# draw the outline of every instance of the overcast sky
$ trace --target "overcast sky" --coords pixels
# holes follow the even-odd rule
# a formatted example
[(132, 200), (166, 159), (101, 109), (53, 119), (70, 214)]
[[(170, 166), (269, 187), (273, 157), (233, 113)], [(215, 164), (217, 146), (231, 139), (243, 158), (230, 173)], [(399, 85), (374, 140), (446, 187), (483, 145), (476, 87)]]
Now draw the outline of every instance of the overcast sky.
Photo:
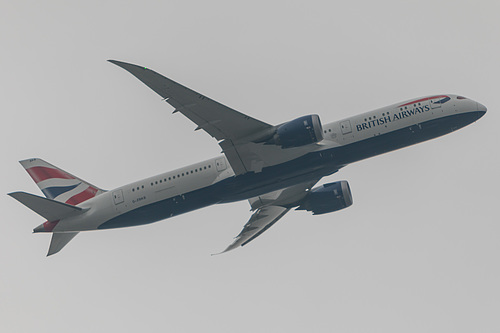
[[(0, 261), (0, 332), (150, 332), (500, 332), (499, 204), (499, 122), (500, 30), (498, 1), (250, 1), (87, 1), (79, 3), (63, 1), (4, 1), (0, 6), (1, 113), (0, 132), (2, 155)], [(347, 210), (315, 217), (304, 211), (290, 213), (255, 242), (225, 255), (210, 257), (231, 243), (250, 216), (248, 202), (214, 206), (143, 227), (82, 233), (57, 255), (45, 258), (51, 236), (30, 233), (43, 219), (4, 194), (19, 190), (42, 195), (18, 161), (38, 156), (106, 190), (221, 154), (217, 142), (180, 114), (171, 115), (172, 110), (161, 98), (121, 68), (106, 62), (108, 58), (144, 65), (233, 108), (273, 125), (315, 112), (327, 123), (411, 98), (433, 94), (456, 93), (479, 101), (490, 109), (480, 121), (445, 137), (354, 164), (323, 180), (328, 182), (345, 179), (351, 184), (355, 204)]]

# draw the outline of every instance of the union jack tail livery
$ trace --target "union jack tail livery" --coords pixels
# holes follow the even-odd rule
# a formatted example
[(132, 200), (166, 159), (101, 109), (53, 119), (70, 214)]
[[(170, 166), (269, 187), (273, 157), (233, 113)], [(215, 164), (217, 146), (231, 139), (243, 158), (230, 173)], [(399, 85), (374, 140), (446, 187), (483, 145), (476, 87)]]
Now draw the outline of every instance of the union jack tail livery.
[(105, 192), (105, 191), (48, 163), (41, 159), (35, 158), (19, 161), (46, 197), (46, 199), (38, 196), (23, 192), (15, 192), (8, 194), (38, 214), (47, 219), (47, 221), (35, 228), (32, 232), (52, 232), (52, 238), (47, 256), (57, 253), (77, 235), (79, 231), (58, 231), (54, 230), (62, 219), (74, 217), (85, 213), (89, 208), (76, 207), (77, 205)]
[(21, 161), (20, 162), (37, 185), (47, 198), (72, 205), (77, 205), (104, 192), (105, 191), (79, 178), (74, 176), (67, 172), (58, 168), (43, 160), (38, 158), (34, 158)]

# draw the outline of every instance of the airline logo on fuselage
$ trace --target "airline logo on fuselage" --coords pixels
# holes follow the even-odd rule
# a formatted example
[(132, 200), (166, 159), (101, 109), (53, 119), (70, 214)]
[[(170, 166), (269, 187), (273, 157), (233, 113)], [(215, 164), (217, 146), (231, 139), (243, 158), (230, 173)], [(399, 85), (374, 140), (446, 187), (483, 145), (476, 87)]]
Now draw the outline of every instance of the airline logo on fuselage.
[(436, 96), (428, 97), (417, 100), (400, 105), (399, 108), (405, 107), (405, 108), (412, 104), (415, 106), (413, 109), (408, 109), (400, 112), (396, 114), (384, 116), (383, 118), (376, 118), (372, 120), (361, 123), (356, 125), (357, 132), (369, 129), (389, 123), (395, 121), (413, 116), (417, 114), (427, 112), (431, 110), (430, 106), (428, 104), (420, 106), (416, 106), (416, 103), (421, 104), (419, 103), (439, 98), (440, 100), (432, 102), (430, 103), (436, 105), (438, 104), (441, 105), (447, 102), (451, 99), (449, 96), (443, 95)]
[(365, 122), (356, 125), (357, 132), (369, 129), (389, 123), (400, 120), (401, 119), (406, 118), (422, 113), (430, 111), (430, 105), (422, 105), (424, 106), (415, 107), (412, 109), (405, 110), (393, 115), (388, 115), (384, 117), (375, 119)]

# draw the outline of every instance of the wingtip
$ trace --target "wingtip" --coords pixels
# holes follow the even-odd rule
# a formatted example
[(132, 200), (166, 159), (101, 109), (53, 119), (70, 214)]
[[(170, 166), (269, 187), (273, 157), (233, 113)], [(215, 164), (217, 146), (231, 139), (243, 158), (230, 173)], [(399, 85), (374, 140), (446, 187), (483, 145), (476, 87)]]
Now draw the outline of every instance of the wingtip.
[(211, 254), (211, 256), (215, 256), (223, 254), (232, 250), (233, 250), (239, 246), (235, 246), (235, 242), (234, 242), (230, 245), (224, 250), (222, 252)]
[(123, 68), (128, 71), (135, 69), (139, 69), (148, 70), (148, 68), (146, 67), (133, 64), (121, 61), (110, 59), (107, 60), (107, 61), (116, 65)]
[(212, 256), (218, 256), (227, 252), (227, 250), (225, 250), (223, 251), (218, 253), (214, 253), (210, 255)]
[(229, 246), (224, 250), (218, 253), (211, 254), (211, 256), (217, 256), (225, 253), (233, 249), (231, 246), (234, 244), (232, 244)]
[(116, 65), (121, 66), (119, 65), (123, 63), (123, 62), (111, 59), (108, 59), (107, 61)]

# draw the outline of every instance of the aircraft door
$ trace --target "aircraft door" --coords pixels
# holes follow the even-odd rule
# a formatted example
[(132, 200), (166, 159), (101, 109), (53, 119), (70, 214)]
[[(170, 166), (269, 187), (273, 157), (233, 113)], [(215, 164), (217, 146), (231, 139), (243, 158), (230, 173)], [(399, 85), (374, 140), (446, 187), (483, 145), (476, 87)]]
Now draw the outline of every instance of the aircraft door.
[(220, 158), (215, 161), (216, 166), (216, 170), (219, 172), (220, 172), (224, 171), (227, 167), (226, 162), (224, 158)]
[(348, 134), (352, 132), (352, 129), (351, 124), (349, 120), (348, 120), (341, 122), (340, 125), (342, 133), (343, 134)]
[(113, 199), (116, 206), (117, 205), (123, 203), (124, 201), (123, 193), (121, 189), (119, 190), (114, 191), (112, 195), (113, 195)]

